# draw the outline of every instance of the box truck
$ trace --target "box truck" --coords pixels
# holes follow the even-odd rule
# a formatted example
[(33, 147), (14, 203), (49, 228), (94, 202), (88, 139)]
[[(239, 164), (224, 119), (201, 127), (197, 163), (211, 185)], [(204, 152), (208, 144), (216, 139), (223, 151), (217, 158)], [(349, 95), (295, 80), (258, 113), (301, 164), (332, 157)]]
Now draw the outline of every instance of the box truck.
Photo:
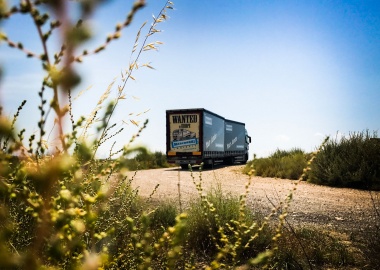
[(194, 165), (203, 163), (212, 166), (216, 163), (233, 164), (236, 162), (246, 163), (249, 156), (248, 151), (251, 138), (247, 133), (244, 123), (226, 119), (224, 117), (202, 108), (197, 108), (193, 109), (178, 109), (166, 111), (166, 153), (168, 162), (177, 164), (183, 168), (188, 168), (188, 164)]

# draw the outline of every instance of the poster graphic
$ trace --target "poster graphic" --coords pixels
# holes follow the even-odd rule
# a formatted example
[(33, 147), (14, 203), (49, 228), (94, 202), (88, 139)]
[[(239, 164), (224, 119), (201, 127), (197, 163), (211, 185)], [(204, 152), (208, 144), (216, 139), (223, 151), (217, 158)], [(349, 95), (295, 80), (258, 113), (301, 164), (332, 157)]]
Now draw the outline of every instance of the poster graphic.
[(172, 144), (172, 148), (176, 148), (182, 146), (190, 146), (198, 144), (198, 140), (196, 137), (196, 133), (186, 129), (177, 129), (172, 132), (172, 137), (173, 139)]
[(170, 146), (172, 151), (186, 152), (199, 151), (199, 114), (171, 114), (169, 120), (170, 118)]

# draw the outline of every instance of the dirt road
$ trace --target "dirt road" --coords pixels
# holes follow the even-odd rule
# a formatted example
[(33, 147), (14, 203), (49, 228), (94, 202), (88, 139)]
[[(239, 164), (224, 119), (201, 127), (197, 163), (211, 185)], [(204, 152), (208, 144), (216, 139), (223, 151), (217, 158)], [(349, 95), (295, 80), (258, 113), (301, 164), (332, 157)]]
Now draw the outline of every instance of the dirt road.
[[(375, 214), (370, 192), (351, 189), (334, 188), (316, 185), (301, 181), (297, 186), (288, 213), (288, 220), (294, 225), (318, 225), (341, 231), (363, 231), (375, 225)], [(150, 170), (138, 171), (134, 178), (133, 185), (139, 188), (140, 195), (149, 196), (157, 184), (160, 184), (154, 196), (155, 199), (171, 200), (175, 203), (179, 203), (179, 190), (181, 194), (181, 201), (183, 205), (197, 196), (197, 191), (190, 172), (176, 168)], [(270, 178), (252, 177), (249, 189), (248, 204), (252, 208), (266, 214), (275, 206), (279, 205), (295, 186), (296, 181)], [(249, 177), (241, 173), (242, 166), (217, 167), (213, 170), (207, 170), (200, 173), (197, 168), (193, 173), (194, 181), (199, 182), (201, 176), (204, 193), (214, 187), (220, 186), (224, 192), (239, 195), (245, 193)], [(372, 193), (377, 202), (379, 202), (380, 192)]]

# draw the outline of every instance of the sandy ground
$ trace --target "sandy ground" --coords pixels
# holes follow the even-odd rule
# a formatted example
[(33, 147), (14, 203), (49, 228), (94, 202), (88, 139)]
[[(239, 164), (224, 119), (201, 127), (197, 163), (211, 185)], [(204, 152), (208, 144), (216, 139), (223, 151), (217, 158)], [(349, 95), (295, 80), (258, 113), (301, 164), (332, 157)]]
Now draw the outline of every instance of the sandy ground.
[[(363, 232), (374, 226), (376, 219), (371, 193), (367, 191), (320, 186), (304, 182), (295, 185), (296, 181), (270, 178), (252, 177), (247, 200), (247, 204), (255, 210), (266, 214), (270, 212), (274, 205), (278, 206), (296, 186), (288, 212), (288, 221), (295, 226), (310, 225), (320, 226), (344, 232)], [(176, 168), (172, 168), (138, 171), (134, 177), (133, 186), (139, 188), (139, 193), (143, 196), (149, 196), (158, 183), (159, 187), (153, 197), (159, 200), (171, 200), (179, 205), (179, 198), (184, 208), (187, 203), (198, 195), (194, 182), (198, 183), (201, 180), (204, 193), (213, 188), (220, 187), (224, 193), (229, 193), (240, 195), (246, 193), (246, 186), (249, 181), (249, 177), (241, 173), (243, 166), (237, 165), (225, 167), (221, 166), (211, 170), (206, 170), (201, 173), (195, 168), (192, 176), (190, 172)], [(379, 206), (380, 192), (372, 192), (372, 196)]]

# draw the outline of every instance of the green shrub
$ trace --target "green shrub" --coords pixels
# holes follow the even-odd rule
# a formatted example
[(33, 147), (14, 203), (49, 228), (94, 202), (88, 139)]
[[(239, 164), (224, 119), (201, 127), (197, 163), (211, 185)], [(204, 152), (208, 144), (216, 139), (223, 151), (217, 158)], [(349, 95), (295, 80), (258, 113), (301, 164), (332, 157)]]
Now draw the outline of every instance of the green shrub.
[(140, 151), (134, 158), (128, 158), (123, 161), (123, 165), (130, 170), (134, 171), (135, 170), (154, 169), (161, 168), (165, 168), (169, 167), (169, 163), (168, 165), (166, 158), (166, 155), (159, 151), (152, 153), (149, 152), (144, 149), (144, 151)]
[(231, 194), (223, 194), (220, 187), (209, 192), (206, 196), (208, 203), (212, 204), (212, 208), (210, 211), (201, 197), (191, 203), (188, 212), (189, 218), (188, 222), (189, 226), (189, 246), (196, 250), (207, 253), (214, 254), (217, 250), (217, 244), (213, 241), (219, 238), (218, 234), (219, 226), (223, 226), (233, 220), (238, 220), (239, 214), (239, 199)]
[(177, 214), (178, 216), (178, 211), (174, 202), (168, 201), (161, 201), (163, 202), (159, 202), (158, 206), (150, 216), (151, 224), (153, 229), (158, 230), (158, 229), (162, 229), (166, 230), (168, 227), (172, 227), (175, 225)]
[(269, 229), (267, 220), (256, 214), (252, 210), (247, 207), (246, 201), (250, 185), (250, 180), (247, 184), (246, 189), (246, 194), (238, 196), (228, 193), (223, 192), (220, 185), (218, 185), (207, 192), (207, 194), (203, 194), (202, 179), (201, 175), (198, 183), (193, 179), (199, 193), (199, 198), (191, 203), (188, 210), (186, 250), (200, 260), (217, 268), (222, 268), (227, 265), (230, 267), (234, 267), (245, 264), (251, 264), (249, 259), (256, 258), (258, 263), (265, 264), (265, 260), (270, 257), (271, 252), (268, 252), (273, 245), (273, 239), (274, 231)]
[(247, 173), (253, 168), (257, 176), (268, 177), (273, 177), (285, 179), (292, 179), (294, 180), (299, 179), (303, 172), (303, 169), (307, 166), (307, 162), (310, 158), (310, 154), (306, 154), (302, 149), (295, 148), (293, 150), (287, 151), (277, 149), (276, 151), (267, 158), (262, 158), (254, 159), (247, 164), (244, 170), (245, 173)]
[(355, 261), (354, 251), (351, 247), (346, 245), (340, 240), (332, 236), (327, 233), (315, 228), (297, 228), (292, 232), (288, 230), (284, 231), (283, 236), (279, 241), (279, 245), (278, 249), (275, 253), (272, 263), (276, 269), (320, 269), (324, 266), (339, 268), (351, 266), (359, 266), (364, 264), (363, 260)]
[(309, 181), (314, 183), (332, 186), (357, 188), (366, 189), (380, 189), (380, 143), (376, 132), (363, 131), (350, 133), (347, 137), (343, 136), (340, 140), (336, 139), (329, 139), (320, 152), (312, 164)]

